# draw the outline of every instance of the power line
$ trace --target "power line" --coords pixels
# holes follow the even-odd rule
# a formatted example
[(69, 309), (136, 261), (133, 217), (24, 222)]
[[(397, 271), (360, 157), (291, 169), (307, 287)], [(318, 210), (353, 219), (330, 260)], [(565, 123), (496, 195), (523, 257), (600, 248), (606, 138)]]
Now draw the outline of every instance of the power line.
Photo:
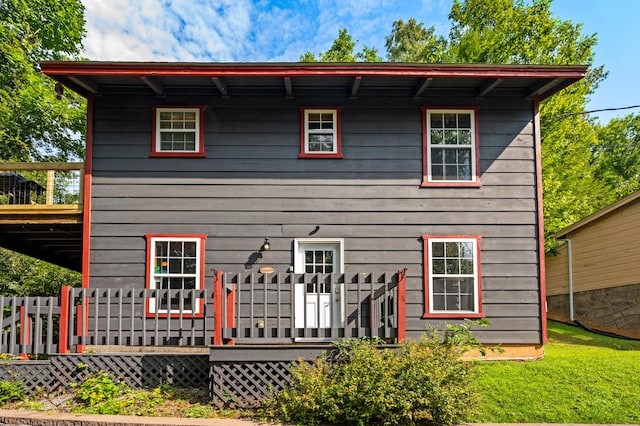
[(570, 116), (579, 115), (589, 114), (597, 112), (609, 111), (613, 111), (624, 110), (629, 109), (640, 108), (640, 105), (631, 105), (633, 106), (629, 106), (614, 108), (608, 108), (586, 111), (571, 113), (566, 113), (558, 114), (558, 117)]

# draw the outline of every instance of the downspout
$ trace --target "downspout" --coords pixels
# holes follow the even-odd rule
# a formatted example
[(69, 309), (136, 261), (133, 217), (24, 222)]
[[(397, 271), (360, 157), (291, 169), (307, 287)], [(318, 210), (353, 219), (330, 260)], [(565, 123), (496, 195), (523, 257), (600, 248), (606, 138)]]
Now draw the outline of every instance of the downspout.
[(574, 323), (574, 308), (573, 285), (573, 281), (572, 258), (572, 242), (568, 237), (563, 239), (558, 239), (558, 241), (564, 242), (567, 244), (568, 262), (568, 271), (569, 305), (570, 321)]

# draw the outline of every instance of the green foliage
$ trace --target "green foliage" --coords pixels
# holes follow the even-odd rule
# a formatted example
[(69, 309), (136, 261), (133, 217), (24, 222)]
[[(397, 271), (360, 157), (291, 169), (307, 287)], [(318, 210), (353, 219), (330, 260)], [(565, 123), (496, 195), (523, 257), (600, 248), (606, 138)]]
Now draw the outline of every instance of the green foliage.
[(440, 62), (446, 62), (446, 57), (447, 41), (444, 37), (435, 35), (435, 26), (425, 28), (422, 22), (418, 23), (414, 18), (410, 18), (406, 23), (402, 20), (397, 20), (393, 22), (392, 30), (390, 35), (386, 37), (387, 59), (391, 62), (423, 62), (427, 63)]
[(527, 64), (591, 64), (593, 57), (593, 48), (597, 42), (595, 35), (582, 35), (582, 24), (574, 24), (569, 20), (564, 21), (553, 17), (550, 8), (552, 0), (535, 0), (528, 2), (521, 0), (454, 0), (449, 17), (452, 23), (450, 34), (450, 43), (451, 57), (462, 63), (504, 63)]
[(16, 379), (12, 380), (0, 380), (0, 407), (4, 406), (8, 403), (12, 402), (21, 401), (26, 398), (27, 389), (24, 385), (24, 380), (19, 380)]
[(476, 393), (473, 386), (474, 372), (471, 364), (463, 361), (461, 356), (470, 349), (477, 347), (477, 341), (470, 334), (471, 322), (461, 326), (449, 326), (446, 334), (442, 337), (436, 330), (427, 334), (418, 342), (407, 342), (395, 350), (380, 348), (381, 341), (374, 339), (346, 339), (336, 344), (335, 356), (331, 357), (325, 355), (311, 364), (301, 361), (292, 368), (292, 383), (272, 399), (266, 402), (264, 408), (266, 415), (290, 422), (305, 424), (329, 423), (334, 424), (402, 424), (411, 423), (452, 424), (463, 421), (474, 411), (476, 404)]
[(160, 386), (151, 390), (134, 390), (123, 384), (117, 383), (110, 378), (107, 373), (101, 371), (87, 379), (84, 383), (79, 386), (76, 392), (75, 401), (81, 403), (72, 408), (72, 412), (81, 413), (106, 414), (136, 416), (163, 416), (201, 418), (210, 418), (218, 414), (214, 407), (208, 404), (209, 398), (207, 393), (192, 389), (186, 390), (179, 390), (164, 386)]
[[(76, 401), (87, 407), (92, 407), (102, 412), (102, 405), (106, 402), (110, 402), (116, 397), (124, 393), (127, 389), (121, 384), (115, 382), (105, 371), (101, 371), (89, 377), (77, 388), (75, 397)], [(110, 414), (112, 413), (100, 412), (102, 414)]]
[(81, 286), (81, 274), (46, 262), (24, 256), (5, 249), (0, 248), (0, 294), (11, 296), (36, 296), (58, 296), (60, 292), (60, 287), (64, 285), (77, 287)]
[(613, 190), (616, 200), (640, 189), (640, 114), (630, 114), (622, 118), (614, 118), (606, 125), (597, 129), (598, 138), (594, 148), (594, 155), (593, 164), (595, 176)]
[(39, 73), (37, 62), (41, 60), (77, 57), (81, 50), (81, 43), (84, 32), (84, 9), (80, 0), (62, 0), (53, 2), (46, 0), (3, 0), (0, 4), (0, 160), (28, 161), (33, 160), (61, 160), (69, 158), (81, 158), (83, 154), (83, 136), (85, 129), (85, 103), (79, 96), (67, 91), (60, 101), (56, 100), (53, 81)]
[(307, 52), (299, 58), (301, 62), (379, 62), (382, 60), (378, 55), (377, 49), (364, 46), (361, 52), (355, 53), (355, 49), (356, 43), (346, 29), (340, 29), (338, 37), (334, 41), (330, 49), (325, 52), (319, 53), (317, 58), (313, 53)]
[(477, 381), (481, 397), (478, 413), (470, 421), (481, 423), (546, 423), (599, 424), (640, 424), (640, 383), (637, 379), (637, 361), (640, 354), (640, 342), (619, 339), (593, 334), (572, 326), (549, 322), (549, 342), (545, 347), (545, 355), (543, 359), (533, 362), (519, 362), (507, 361), (478, 363), (479, 377)]

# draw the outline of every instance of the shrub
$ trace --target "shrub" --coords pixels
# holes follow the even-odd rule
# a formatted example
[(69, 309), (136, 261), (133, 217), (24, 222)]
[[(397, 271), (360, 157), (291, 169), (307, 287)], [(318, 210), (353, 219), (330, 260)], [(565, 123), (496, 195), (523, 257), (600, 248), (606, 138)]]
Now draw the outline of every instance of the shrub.
[(101, 371), (88, 378), (77, 388), (75, 398), (79, 402), (88, 407), (93, 407), (105, 402), (113, 400), (116, 397), (122, 394), (125, 389), (121, 384), (114, 382), (106, 372)]
[(26, 398), (27, 389), (24, 385), (23, 380), (0, 380), (0, 407), (5, 405), (11, 402), (21, 401)]
[(278, 418), (284, 421), (304, 424), (335, 423), (360, 424), (408, 424), (424, 423), (445, 425), (462, 422), (474, 412), (477, 405), (473, 384), (474, 373), (473, 364), (461, 360), (464, 352), (479, 345), (469, 330), (473, 324), (485, 326), (485, 322), (467, 322), (462, 325), (448, 326), (448, 331), (443, 335), (435, 330), (425, 334), (419, 342), (408, 342), (395, 349), (380, 348), (382, 341), (377, 339), (346, 339), (337, 343), (333, 356), (324, 355), (312, 363), (300, 361), (292, 367), (292, 382), (272, 399), (265, 402), (264, 412), (267, 416)]

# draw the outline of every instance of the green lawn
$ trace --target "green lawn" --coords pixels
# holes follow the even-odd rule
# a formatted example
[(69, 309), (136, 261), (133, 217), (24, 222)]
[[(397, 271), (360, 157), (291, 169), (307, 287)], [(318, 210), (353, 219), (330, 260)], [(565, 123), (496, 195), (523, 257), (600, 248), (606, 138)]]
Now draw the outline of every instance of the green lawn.
[(481, 399), (479, 414), (470, 420), (474, 422), (582, 423), (623, 424), (640, 424), (640, 342), (606, 337), (587, 332), (579, 328), (549, 321), (549, 342), (545, 347), (545, 356), (542, 360), (529, 362), (502, 361), (498, 362), (478, 362), (480, 375), (478, 382)]

